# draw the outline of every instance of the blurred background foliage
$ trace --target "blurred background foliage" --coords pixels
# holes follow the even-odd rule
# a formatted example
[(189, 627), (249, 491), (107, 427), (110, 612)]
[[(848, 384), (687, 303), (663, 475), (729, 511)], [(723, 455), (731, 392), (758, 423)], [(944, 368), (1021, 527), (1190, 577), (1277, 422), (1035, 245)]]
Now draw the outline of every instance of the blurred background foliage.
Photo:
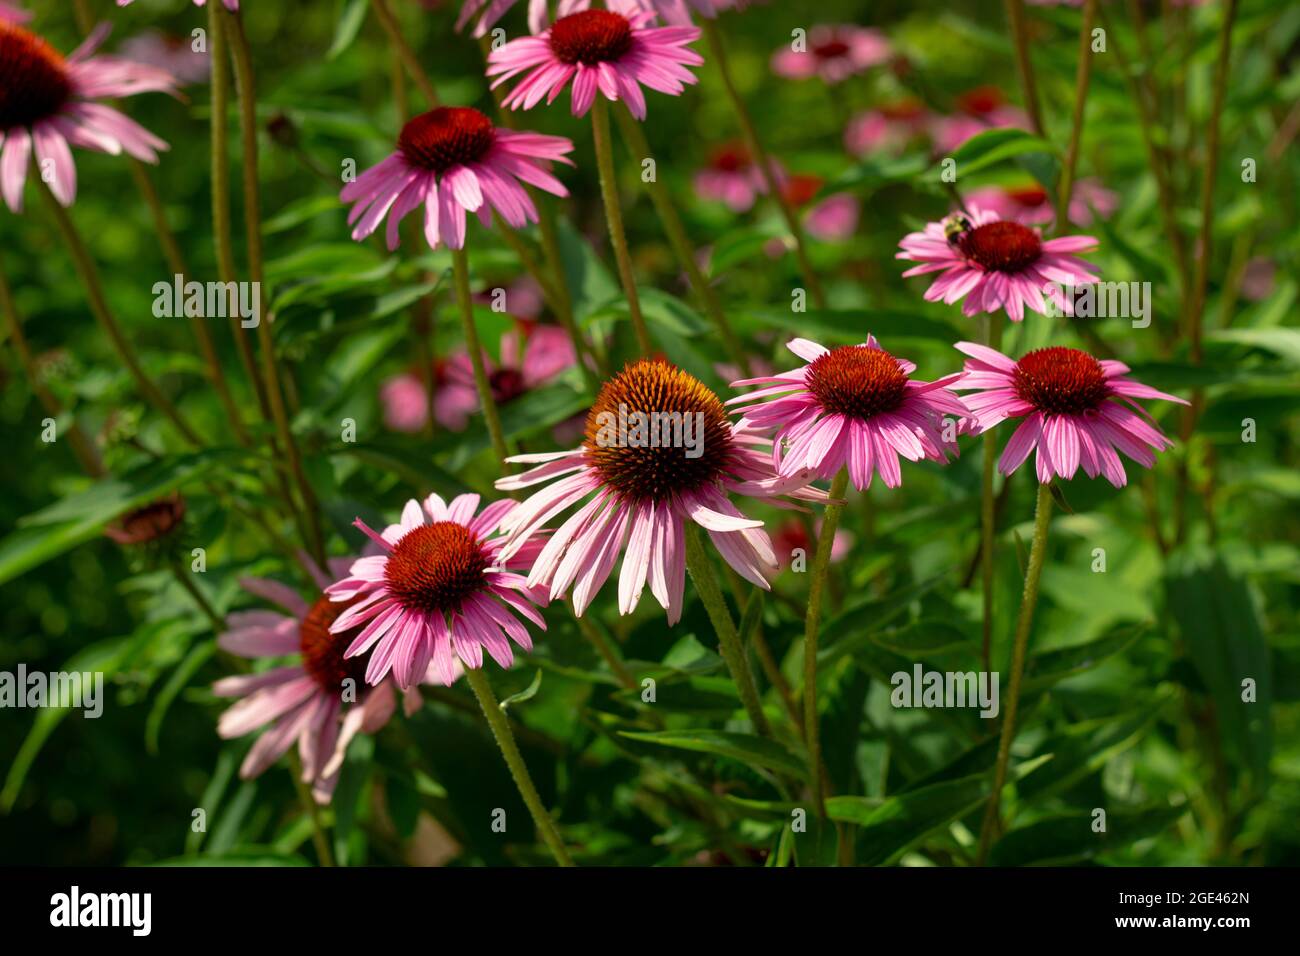
[[(1150, 385), (1183, 394), (1202, 386), (1207, 408), (1194, 436), (1121, 491), (1082, 477), (1063, 485), (1031, 650), (1008, 826), (993, 863), (1276, 864), (1300, 862), (1300, 571), (1296, 407), (1300, 346), (1296, 323), (1299, 158), (1293, 125), (1300, 92), (1300, 6), (1246, 0), (1239, 11), (1223, 132), (1203, 364), (1191, 363), (1178, 329), (1178, 291), (1129, 87), (1113, 53), (1095, 61), (1079, 170), (1119, 194), (1116, 213), (1094, 228), (1102, 277), (1154, 283), (1152, 328), (1099, 319), (1092, 328)], [(208, 571), (191, 579), (217, 614), (249, 603), (234, 581), (251, 571), (309, 584), (264, 532), (294, 533), (262, 492), (255, 463), (233, 443), (183, 320), (152, 317), (152, 286), (170, 276), (126, 166), (117, 158), (78, 151), (80, 191), (73, 213), (101, 269), (109, 298), (150, 373), (198, 427), (207, 449), (189, 453), (142, 403), (93, 321), (49, 217), (30, 192), (24, 215), (0, 214), (4, 266), (46, 384), (96, 441), (114, 478), (91, 491), (65, 444), (40, 441), (42, 411), (9, 348), (0, 367), (6, 493), (0, 501), (0, 669), (103, 669), (109, 682), (103, 717), (0, 710), (0, 860), (6, 863), (314, 862), (309, 823), (282, 768), (245, 783), (234, 774), (249, 741), (219, 742), (210, 683), (224, 672), (211, 625), (163, 562), (125, 551), (100, 533), (120, 511), (181, 487), (188, 507), (178, 549), (205, 548)], [(855, 159), (841, 145), (847, 117), (908, 95), (945, 114), (963, 91), (993, 82), (1020, 99), (1000, 3), (825, 2), (764, 4), (721, 18), (738, 81), (779, 161), (862, 201), (861, 223), (849, 241), (812, 244), (832, 307), (792, 316), (793, 259), (764, 251), (783, 228), (770, 202), (740, 216), (693, 196), (690, 178), (716, 145), (740, 133), (712, 63), (681, 99), (651, 95), (645, 131), (735, 325), (758, 356), (783, 369), (790, 334), (849, 344), (872, 332), (930, 379), (961, 367), (952, 342), (980, 335), (957, 308), (927, 303), (893, 258), (899, 238), (949, 209), (927, 146)], [(458, 346), (445, 252), (352, 243), (336, 193), (345, 159), (365, 168), (389, 152), (400, 123), (394, 97), (395, 59), (365, 2), (247, 0), (243, 16), (257, 62), (268, 281), (274, 286), (276, 347), (294, 375), (294, 425), (338, 555), (358, 546), (351, 518), (393, 516), (408, 496), (488, 489), (495, 473), (480, 429), (425, 438), (385, 430), (378, 386), (413, 362), (410, 304), (433, 292), (436, 354)], [(502, 698), (542, 679), (534, 695), (511, 706), (526, 759), (581, 864), (745, 864), (824, 861), (827, 841), (789, 833), (790, 799), (773, 786), (773, 772), (803, 765), (791, 726), (775, 744), (724, 732), (738, 705), (698, 603), (669, 631), (653, 601), (621, 620), (606, 595), (594, 609), (638, 674), (658, 678), (657, 703), (619, 686), (558, 607), (536, 651), (493, 679)], [(909, 467), (904, 488), (851, 496), (845, 524), (855, 546), (835, 570), (821, 650), (823, 737), (837, 819), (853, 824), (859, 863), (968, 863), (996, 744), (995, 727), (968, 711), (894, 710), (887, 678), (897, 670), (979, 667), (979, 443), (966, 441), (955, 465)], [(470, 695), (461, 686), (436, 691), (419, 715), (355, 742), (328, 821), (339, 859), (353, 863), (545, 863), (528, 826), (493, 833), (489, 808), (528, 820)], [(576, 140), (563, 246), (578, 319), (618, 356), (631, 351), (601, 214), (588, 125), (569, 116), (565, 98), (521, 117), (525, 126)], [(1153, 74), (1178, 107), (1155, 133), (1172, 154), (1179, 223), (1193, 237), (1221, 3), (1160, 22)], [(978, 142), (960, 156), (960, 189), (1043, 181), (1050, 192), (1069, 129), (1080, 11), (1028, 7), (1049, 151), (1029, 139), (999, 153)], [(195, 278), (214, 278), (206, 84), (193, 84), (182, 99), (135, 97), (129, 113), (173, 145), (152, 174)], [(689, 296), (639, 179), (639, 164), (623, 149), (618, 170), (651, 329), (670, 358), (722, 391), (724, 352)], [(839, 86), (781, 80), (768, 69), (770, 53), (816, 22), (856, 22), (886, 31), (899, 60)], [(478, 45), (452, 31), (453, 5), (391, 1), (445, 101), (490, 109)], [(1002, 497), (993, 660), (1005, 672), (1035, 488), (1023, 469)], [(763, 634), (787, 683), (798, 685), (805, 577), (786, 571), (763, 602), (734, 611)], [(590, 402), (577, 370), (504, 410), (508, 432), (533, 452), (556, 447), (550, 432)], [(207, 19), (181, 0), (140, 0), (127, 10), (94, 0), (94, 13), (115, 23), (110, 46), (148, 27), (184, 36)], [(521, 274), (515, 255), (491, 233), (471, 230), (476, 287), (507, 283)], [(1010, 330), (1003, 351), (1090, 342), (1075, 323), (1034, 317)], [(67, 4), (37, 3), (35, 27), (66, 52), (80, 39)], [(237, 402), (251, 422), (257, 410), (224, 328), (215, 330)], [(1272, 264), (1272, 286), (1255, 300), (1240, 295), (1241, 269), (1257, 257)], [(1111, 43), (1137, 56), (1127, 5), (1105, 3)], [(490, 352), (509, 320), (483, 307), (477, 317)], [(1191, 488), (1180, 529), (1175, 510), (1181, 468)], [(1258, 158), (1258, 183), (1241, 182), (1240, 157)], [(1167, 433), (1178, 434), (1177, 409), (1153, 410)], [(1091, 808), (1107, 808), (1108, 833), (1090, 831)], [(1257, 681), (1257, 703), (1241, 703), (1241, 678)], [(342, 419), (355, 420), (358, 442), (340, 441)], [(207, 810), (207, 833), (190, 831), (196, 807)], [(784, 713), (769, 673), (767, 706)]]

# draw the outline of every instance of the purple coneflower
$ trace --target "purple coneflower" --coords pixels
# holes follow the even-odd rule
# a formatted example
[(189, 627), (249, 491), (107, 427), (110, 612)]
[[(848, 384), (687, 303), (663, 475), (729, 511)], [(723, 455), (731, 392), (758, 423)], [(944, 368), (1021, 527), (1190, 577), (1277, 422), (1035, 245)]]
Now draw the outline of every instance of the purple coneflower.
[[(646, 583), (673, 625), (680, 617), (683, 605), (686, 523), (693, 522), (706, 530), (722, 557), (742, 576), (764, 589), (777, 568), (776, 556), (761, 521), (746, 518), (727, 497), (729, 493), (758, 498), (782, 506), (777, 496), (824, 502), (826, 494), (808, 486), (812, 472), (778, 477), (758, 437), (730, 421), (721, 399), (695, 378), (662, 359), (640, 359), (630, 363), (604, 385), (588, 415), (584, 443), (574, 450), (514, 457), (510, 460), (537, 466), (522, 474), (498, 480), (497, 487), (508, 491), (547, 483), (502, 522), (509, 539), (503, 554), (508, 556), (537, 540), (546, 521), (583, 502), (546, 542), (529, 573), (528, 584), (548, 587), (553, 598), (573, 589), (574, 612), (582, 615), (624, 551), (619, 580), (619, 610), (624, 615), (635, 609)], [(678, 430), (684, 441), (658, 440), (649, 430), (654, 422), (676, 421), (693, 429), (688, 445), (684, 428)]]
[(387, 216), (386, 240), (389, 250), (396, 250), (400, 241), (399, 226), (403, 217), (423, 205), (424, 237), (432, 249), (444, 244), (454, 249), (464, 248), (466, 212), (477, 213), (484, 225), (490, 225), (494, 209), (512, 229), (538, 221), (538, 212), (522, 183), (527, 183), (558, 196), (568, 196), (567, 188), (547, 170), (553, 160), (573, 165), (565, 156), (574, 148), (567, 138), (498, 128), (482, 113), (468, 107), (440, 107), (412, 118), (402, 129), (395, 152), (342, 188), (340, 199), (354, 205), (348, 218), (354, 240), (361, 241), (373, 233)]
[(954, 430), (970, 413), (959, 399), (946, 390), (962, 377), (959, 373), (928, 383), (909, 379), (916, 366), (881, 349), (873, 335), (863, 344), (830, 349), (804, 338), (792, 339), (786, 347), (808, 364), (786, 372), (733, 382), (732, 386), (761, 385), (760, 389), (727, 401), (743, 413), (742, 422), (761, 432), (773, 432), (773, 455), (779, 474), (788, 477), (810, 469), (821, 479), (831, 478), (846, 466), (853, 486), (862, 491), (877, 473), (888, 487), (898, 487), (902, 481), (898, 458), (945, 462), (958, 451), (955, 441), (943, 437), (944, 416), (953, 416)]
[[(501, 551), (506, 539), (492, 535), (516, 503), (507, 499), (491, 503), (478, 512), (480, 495), (461, 494), (449, 503), (432, 493), (423, 504), (409, 499), (399, 522), (377, 533), (359, 519), (354, 523), (378, 544), (382, 553), (353, 561), (347, 576), (325, 589), (332, 601), (352, 602), (331, 625), (331, 633), (358, 631), (343, 655), (349, 659), (371, 651), (364, 679), (375, 685), (391, 671), (398, 687), (409, 688), (429, 667), (446, 684), (455, 679), (457, 658), (465, 667), (482, 668), (484, 648), (502, 668), (513, 663), (512, 640), (528, 651), (533, 643), (518, 614), (545, 630), (545, 622), (533, 605), (546, 606), (547, 590), (528, 586), (522, 576), (508, 571)], [(542, 545), (540, 538), (532, 546), (513, 555), (518, 562), (527, 563)]]
[(1186, 401), (1127, 378), (1129, 368), (1119, 361), (1098, 359), (1078, 349), (1056, 346), (1030, 351), (1017, 362), (990, 347), (962, 341), (955, 346), (969, 357), (965, 364), (965, 373), (953, 388), (977, 391), (962, 398), (981, 432), (1009, 418), (1023, 419), (1004, 449), (998, 467), (1003, 474), (1012, 474), (1036, 448), (1036, 469), (1040, 483), (1049, 483), (1054, 474), (1069, 480), (1080, 466), (1090, 478), (1101, 474), (1117, 488), (1128, 482), (1118, 451), (1147, 468), (1155, 465), (1155, 452), (1173, 447), (1136, 399), (1162, 399), (1188, 405)]

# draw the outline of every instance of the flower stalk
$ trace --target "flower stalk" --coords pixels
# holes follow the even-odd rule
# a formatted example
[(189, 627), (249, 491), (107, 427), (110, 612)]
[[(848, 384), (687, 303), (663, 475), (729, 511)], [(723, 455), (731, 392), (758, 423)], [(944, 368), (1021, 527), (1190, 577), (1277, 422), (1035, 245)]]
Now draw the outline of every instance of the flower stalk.
[(642, 312), (623, 222), (615, 175), (609, 121), (609, 108), (604, 96), (596, 95), (591, 113), (594, 145), (598, 168), (600, 188), (611, 240), (638, 348), (643, 355), (650, 355), (654, 349)]
[(834, 540), (843, 510), (849, 472), (844, 467), (833, 478), (817, 544), (809, 587), (803, 651), (803, 721), (815, 807), (820, 818), (825, 816), (824, 767), (821, 750), (817, 704), (817, 650), (824, 592)]
[(1014, 640), (1010, 686), (1005, 703), (992, 789), (980, 833), (975, 865), (983, 865), (986, 861), (998, 823), (1001, 791), (1006, 781), (1011, 745), (1015, 735), (1015, 725), (1027, 648), (1044, 560), (1052, 503), (1050, 482), (1038, 485), (1033, 534)]
[(542, 801), (519, 751), (507, 718), (501, 710), (489, 681), (481, 668), (465, 667), (465, 677), (477, 700), (519, 791), (533, 819), (539, 833), (558, 864), (563, 867), (573, 867), (574, 863), (566, 848), (554, 822)]
[(468, 258), (465, 248), (451, 250), (453, 263), (453, 273), (456, 297), (467, 351), (470, 358), (475, 386), (483, 411), (494, 453), (500, 463), (511, 455), (503, 430), (498, 410), (487, 374), (483, 354), (483, 350), (474, 319), (469, 277)]

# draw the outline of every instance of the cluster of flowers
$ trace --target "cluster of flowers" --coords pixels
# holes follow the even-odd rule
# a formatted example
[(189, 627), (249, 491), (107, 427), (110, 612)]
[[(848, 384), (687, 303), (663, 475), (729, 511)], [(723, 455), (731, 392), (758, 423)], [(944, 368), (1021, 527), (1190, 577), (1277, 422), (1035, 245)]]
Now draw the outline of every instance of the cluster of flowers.
[[(830, 348), (799, 337), (788, 342), (798, 367), (731, 383), (752, 390), (725, 401), (688, 373), (657, 356), (635, 359), (605, 382), (587, 416), (582, 441), (571, 449), (507, 459), (528, 469), (497, 480), (497, 490), (531, 495), (483, 503), (478, 495), (408, 501), (397, 522), (377, 531), (356, 521), (369, 543), (359, 557), (309, 569), (319, 587), (309, 600), (280, 582), (247, 578), (244, 588), (283, 609), (236, 612), (218, 643), (228, 652), (250, 658), (298, 657), (298, 662), (218, 681), (216, 694), (239, 700), (222, 715), (218, 732), (232, 738), (265, 727), (241, 771), (258, 774), (296, 743), (317, 799), (328, 800), (350, 739), (386, 723), (401, 693), (408, 708), (418, 707), (420, 684), (452, 684), (465, 668), (482, 668), (485, 653), (504, 668), (546, 623), (540, 609), (567, 595), (581, 616), (618, 566), (618, 611), (631, 614), (647, 586), (672, 625), (684, 606), (686, 536), (705, 532), (719, 555), (744, 579), (767, 589), (780, 561), (762, 521), (745, 516), (733, 498), (800, 510), (829, 499), (814, 483), (846, 471), (854, 488), (902, 484), (901, 460), (945, 463), (957, 453), (957, 434), (983, 432), (1010, 418), (1020, 421), (1001, 455), (999, 470), (1010, 475), (1035, 451), (1038, 480), (1101, 475), (1118, 488), (1127, 482), (1120, 454), (1148, 468), (1170, 444), (1137, 400), (1181, 400), (1131, 380), (1127, 366), (1060, 345), (1031, 351), (1017, 360), (985, 346), (959, 341), (963, 369), (930, 382), (912, 378), (916, 367), (869, 336), (861, 344)], [(568, 194), (552, 165), (573, 163), (567, 138), (498, 127), (474, 108), (441, 107), (407, 121), (391, 154), (342, 189), (354, 240), (364, 240), (385, 223), (387, 246), (397, 249), (403, 217), (418, 211), (429, 247), (464, 248), (467, 212), (515, 230), (539, 219), (525, 184), (560, 197)], [(728, 2), (712, 0), (612, 0), (601, 10), (584, 0), (560, 0), (560, 18), (546, 25), (546, 3), (529, 3), (536, 32), (492, 51), (487, 71), (497, 85), (518, 79), (504, 105), (528, 110), (570, 89), (572, 113), (584, 115), (598, 96), (624, 102), (638, 119), (647, 115), (642, 87), (674, 95), (695, 81), (692, 12), (711, 17)], [(92, 100), (176, 87), (166, 71), (95, 54), (100, 32), (67, 59), (14, 22), (0, 22), (0, 185), (9, 208), (19, 210), (31, 149), (58, 170), (51, 191), (66, 205), (76, 192), (69, 145), (153, 160), (165, 145), (114, 109)], [(903, 275), (939, 273), (924, 298), (964, 304), (964, 313), (1045, 311), (1045, 286), (1091, 282), (1097, 277), (1077, 254), (1096, 247), (1091, 236), (1044, 238), (1022, 219), (974, 206), (902, 239), (897, 257), (919, 263)], [(784, 75), (820, 75), (832, 82), (887, 55), (882, 37), (858, 30), (814, 31), (805, 59), (776, 58)], [(702, 424), (702, 453), (689, 457), (673, 446), (611, 445), (598, 437), (603, 415), (625, 408), (639, 413), (691, 415)], [(502, 350), (500, 388), (526, 389), (573, 362), (572, 352), (526, 328)], [(467, 367), (456, 361), (445, 372), (458, 388), (435, 412), (461, 423), (474, 408)], [(484, 31), (511, 5), (509, 0), (468, 0), (461, 19)]]

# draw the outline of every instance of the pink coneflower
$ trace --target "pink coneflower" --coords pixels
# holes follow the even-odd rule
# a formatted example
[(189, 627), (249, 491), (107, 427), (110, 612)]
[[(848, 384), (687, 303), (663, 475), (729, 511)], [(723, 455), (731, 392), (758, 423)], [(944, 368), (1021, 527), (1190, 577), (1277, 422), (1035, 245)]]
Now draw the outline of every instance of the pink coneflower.
[(891, 48), (886, 38), (878, 30), (851, 25), (818, 25), (809, 30), (804, 48), (784, 47), (773, 54), (771, 64), (773, 71), (783, 77), (794, 79), (820, 78), (828, 84), (836, 84), (887, 61), (891, 55)]
[[(242, 698), (222, 714), (217, 725), (220, 737), (235, 738), (269, 725), (249, 751), (239, 771), (245, 780), (261, 774), (297, 741), (302, 764), (302, 778), (320, 804), (329, 802), (350, 741), (358, 732), (374, 734), (388, 722), (395, 709), (394, 687), (388, 679), (372, 689), (364, 683), (365, 658), (344, 659), (344, 651), (356, 632), (333, 633), (330, 628), (345, 607), (320, 594), (310, 604), (291, 588), (273, 580), (246, 577), (240, 583), (246, 591), (281, 607), (286, 614), (268, 610), (236, 611), (227, 617), (228, 630), (218, 638), (218, 647), (232, 654), (250, 659), (298, 656), (296, 663), (219, 680), (212, 686), (215, 696)], [(412, 686), (405, 694), (404, 705), (409, 716), (422, 704), (419, 692)], [(332, 574), (342, 576), (351, 562), (345, 558), (330, 561)], [(330, 584), (329, 576), (308, 565), (322, 590)], [(431, 672), (420, 678), (425, 683), (440, 683)]]
[[(1045, 225), (1054, 222), (1055, 209), (1052, 199), (1044, 188), (1035, 182), (1021, 186), (1009, 187), (988, 186), (971, 191), (966, 198), (968, 203), (996, 213), (999, 218), (1029, 225)], [(1075, 183), (1069, 208), (1069, 217), (1072, 223), (1087, 226), (1093, 221), (1093, 213), (1108, 219), (1118, 206), (1118, 196), (1094, 178), (1085, 178)]]
[(982, 432), (1008, 418), (1024, 418), (1005, 447), (998, 469), (1008, 475), (1015, 471), (1035, 448), (1039, 483), (1048, 483), (1054, 474), (1070, 479), (1081, 464), (1089, 478), (1102, 474), (1116, 487), (1123, 487), (1128, 480), (1117, 450), (1149, 469), (1155, 462), (1154, 452), (1173, 447), (1135, 399), (1148, 398), (1189, 403), (1128, 378), (1129, 367), (1118, 361), (1097, 359), (1082, 350), (1057, 346), (1035, 350), (1015, 361), (989, 347), (962, 341), (955, 347), (970, 357), (965, 364), (965, 374), (954, 388), (978, 392), (962, 398)]
[[(430, 666), (445, 684), (455, 679), (457, 658), (467, 667), (482, 667), (484, 647), (502, 668), (514, 661), (510, 640), (531, 651), (531, 638), (516, 613), (545, 630), (545, 622), (533, 605), (546, 606), (547, 590), (526, 585), (523, 577), (507, 570), (501, 551), (505, 538), (491, 536), (516, 504), (508, 499), (491, 503), (478, 512), (480, 496), (466, 493), (447, 503), (433, 493), (423, 503), (408, 500), (399, 522), (377, 534), (359, 519), (354, 523), (382, 548), (383, 553), (354, 561), (347, 576), (325, 590), (335, 602), (352, 602), (330, 627), (331, 634), (360, 629), (344, 653), (346, 660), (371, 651), (364, 678), (375, 685), (391, 671), (398, 687), (407, 688)], [(542, 544), (541, 540), (514, 556), (520, 561), (530, 561)]]
[(424, 236), (432, 249), (444, 244), (457, 250), (464, 247), (466, 212), (477, 212), (484, 225), (490, 225), (493, 209), (514, 229), (539, 220), (537, 210), (521, 183), (527, 183), (558, 196), (568, 196), (567, 188), (547, 170), (552, 160), (572, 164), (565, 156), (574, 149), (571, 140), (561, 137), (496, 128), (487, 117), (472, 107), (440, 107), (415, 117), (405, 124), (398, 139), (398, 150), (345, 186), (339, 195), (342, 201), (354, 204), (348, 218), (354, 240), (364, 240), (387, 216), (387, 248), (395, 251), (400, 241), (399, 226), (403, 217), (424, 204)]
[(914, 98), (905, 98), (858, 114), (849, 122), (844, 135), (845, 146), (849, 153), (859, 157), (880, 151), (894, 153), (902, 151), (908, 144), (925, 133), (929, 123), (929, 116), (922, 103)]
[[(807, 570), (807, 562), (811, 561), (817, 546), (816, 539), (810, 540), (806, 524), (796, 518), (790, 518), (778, 526), (772, 533), (773, 547), (782, 568), (791, 566), (796, 551), (801, 552), (806, 566), (801, 570)], [(841, 561), (852, 549), (854, 534), (841, 528), (835, 531), (829, 560), (833, 563)], [(815, 524), (814, 530), (816, 535), (821, 535), (823, 522), (819, 519)]]
[[(239, 0), (223, 0), (223, 4), (225, 8), (231, 11), (239, 11)], [(117, 6), (122, 7), (129, 6), (135, 0), (116, 0)], [(201, 7), (206, 6), (206, 0), (193, 0), (194, 5)]]
[(954, 416), (954, 430), (969, 414), (962, 402), (945, 389), (961, 378), (960, 373), (931, 382), (908, 380), (916, 366), (881, 349), (872, 335), (864, 344), (830, 349), (803, 338), (792, 339), (786, 347), (809, 364), (786, 372), (732, 382), (733, 387), (759, 385), (764, 387), (726, 402), (744, 414), (741, 423), (763, 433), (773, 432), (773, 455), (779, 474), (788, 477), (811, 469), (821, 478), (831, 478), (846, 466), (855, 489), (869, 488), (874, 472), (891, 488), (901, 485), (900, 456), (912, 461), (929, 460), (947, 463), (949, 454), (957, 454), (955, 441), (944, 439), (944, 416)]
[(6, 21), (14, 23), (24, 23), (31, 19), (31, 13), (16, 5), (0, 0), (0, 22)]
[(175, 79), (165, 71), (109, 56), (92, 56), (109, 32), (105, 26), (98, 29), (66, 59), (40, 37), (16, 25), (0, 22), (0, 145), (0, 189), (10, 210), (20, 213), (30, 158), (34, 150), (38, 164), (53, 171), (47, 180), (51, 192), (64, 207), (75, 200), (77, 181), (70, 145), (115, 155), (123, 151), (138, 159), (153, 163), (168, 145), (117, 110), (92, 100), (129, 96), (145, 92), (175, 92)]
[(1004, 308), (1012, 321), (1023, 321), (1025, 306), (1045, 315), (1044, 291), (1064, 314), (1073, 314), (1073, 302), (1061, 292), (1059, 285), (1082, 285), (1098, 279), (1088, 263), (1071, 254), (1092, 250), (1098, 242), (1091, 236), (1064, 236), (1045, 241), (1034, 228), (999, 218), (996, 214), (971, 205), (969, 215), (955, 214), (942, 221), (929, 223), (922, 232), (911, 233), (902, 240), (896, 258), (922, 263), (902, 273), (904, 278), (938, 271), (943, 273), (926, 291), (924, 299), (951, 304), (965, 297), (963, 313), (968, 316)]
[(522, 474), (498, 480), (497, 487), (508, 491), (548, 483), (502, 522), (509, 539), (503, 554), (509, 555), (537, 541), (544, 523), (567, 509), (584, 502), (545, 543), (527, 579), (530, 585), (549, 587), (552, 597), (562, 596), (572, 586), (574, 611), (581, 616), (612, 571), (621, 551), (625, 550), (618, 585), (620, 614), (632, 613), (647, 583), (672, 625), (680, 618), (683, 605), (686, 523), (693, 522), (706, 530), (721, 555), (741, 576), (765, 589), (778, 563), (761, 521), (747, 519), (726, 496), (733, 493), (777, 502), (777, 496), (824, 502), (825, 494), (809, 486), (811, 472), (786, 478), (776, 475), (758, 437), (731, 423), (720, 399), (692, 376), (661, 359), (640, 359), (630, 363), (604, 385), (588, 415), (584, 443), (571, 451), (519, 456), (511, 460), (537, 466)]
[[(485, 354), (484, 360), (493, 396), (498, 406), (507, 404), (548, 382), (576, 363), (572, 342), (564, 330), (556, 326), (520, 322), (516, 329), (506, 332), (501, 339), (499, 364)], [(434, 416), (441, 426), (453, 431), (464, 431), (470, 417), (478, 412), (479, 403), (468, 353), (462, 350), (437, 367), (435, 377)], [(386, 423), (395, 430), (409, 432), (419, 431), (427, 424), (428, 404), (424, 384), (418, 373), (407, 372), (390, 380), (381, 388)]]
[(638, 120), (646, 117), (646, 105), (641, 86), (672, 95), (680, 95), (686, 86), (698, 80), (686, 67), (702, 65), (704, 59), (685, 46), (700, 36), (698, 28), (686, 26), (649, 27), (655, 15), (645, 12), (625, 15), (609, 10), (586, 10), (562, 17), (540, 35), (513, 40), (489, 54), (487, 76), (495, 76), (494, 88), (521, 74), (529, 73), (502, 101), (505, 107), (531, 109), (545, 98), (549, 105), (572, 80), (571, 108), (574, 116), (584, 116), (591, 107), (598, 92), (611, 101), (623, 100)]
[(758, 195), (767, 191), (765, 178), (743, 144), (736, 142), (723, 144), (711, 151), (707, 166), (695, 173), (693, 182), (696, 193), (703, 199), (722, 202), (737, 213), (745, 212), (752, 207)]
[[(804, 174), (787, 175), (781, 173), (780, 189), (787, 203), (796, 210), (806, 210), (801, 213), (804, 228), (812, 237), (824, 242), (841, 242), (852, 236), (857, 229), (861, 208), (860, 200), (848, 193), (832, 194), (817, 202), (812, 203), (826, 182), (820, 177)], [(764, 247), (769, 257), (776, 258), (787, 251), (787, 241), (775, 237)]]
[(153, 31), (139, 34), (122, 43), (122, 53), (127, 59), (164, 70), (173, 75), (180, 85), (204, 82), (210, 77), (210, 65), (207, 51), (197, 53), (190, 38)]
[(1000, 128), (1016, 128), (1029, 130), (1031, 125), (1027, 114), (1019, 108), (1007, 105), (1001, 90), (992, 86), (981, 86), (966, 92), (958, 97), (955, 104), (958, 112), (952, 116), (938, 117), (933, 122), (932, 133), (937, 149), (944, 154), (956, 149), (972, 136), (987, 129)]
[[(464, 0), (454, 28), (459, 32), (472, 20), (479, 18), (471, 34), (475, 37), (483, 37), (515, 4), (517, 0)], [(547, 0), (528, 0), (528, 29), (535, 34), (541, 32), (548, 22)]]

